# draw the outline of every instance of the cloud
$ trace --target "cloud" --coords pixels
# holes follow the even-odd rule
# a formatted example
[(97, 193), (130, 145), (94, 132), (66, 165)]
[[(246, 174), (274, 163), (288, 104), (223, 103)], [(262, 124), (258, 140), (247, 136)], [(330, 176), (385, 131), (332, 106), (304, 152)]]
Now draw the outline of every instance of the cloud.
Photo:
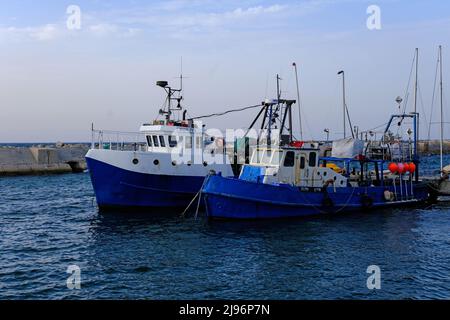
[(118, 29), (119, 29), (118, 26), (112, 24), (104, 23), (100, 23), (102, 24), (97, 24), (89, 26), (88, 28), (91, 33), (97, 36), (105, 36), (117, 33)]
[(124, 25), (130, 25), (151, 26), (159, 29), (182, 28), (190, 28), (194, 30), (205, 29), (212, 27), (225, 27), (228, 25), (249, 19), (281, 12), (287, 9), (287, 5), (276, 4), (268, 6), (239, 7), (227, 10), (217, 11), (205, 5), (201, 6), (202, 2), (194, 1), (189, 8), (185, 1), (173, 1), (163, 6), (149, 7), (142, 8), (142, 7), (129, 8), (123, 11), (115, 11), (107, 13), (97, 13), (101, 16), (117, 24)]
[(47, 41), (52, 40), (56, 38), (60, 35), (61, 35), (61, 32), (56, 25), (52, 24), (48, 24), (44, 26), (39, 28), (38, 28), (30, 32), (31, 37), (37, 40), (42, 41)]
[(45, 24), (47, 25), (32, 27), (0, 27), (0, 40), (7, 41), (11, 41), (15, 42), (27, 40), (44, 41), (48, 41), (53, 40), (63, 35), (63, 31), (58, 25), (54, 24)]

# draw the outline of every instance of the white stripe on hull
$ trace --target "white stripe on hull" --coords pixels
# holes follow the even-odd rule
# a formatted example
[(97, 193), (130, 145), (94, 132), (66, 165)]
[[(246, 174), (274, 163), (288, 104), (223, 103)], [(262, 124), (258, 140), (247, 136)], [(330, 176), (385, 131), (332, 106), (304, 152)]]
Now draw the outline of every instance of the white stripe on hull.
[[(86, 158), (97, 160), (122, 169), (138, 173), (160, 175), (189, 176), (205, 176), (212, 170), (217, 172), (221, 172), (223, 176), (228, 177), (233, 176), (233, 172), (230, 164), (209, 164), (205, 166), (202, 164), (193, 164), (189, 166), (185, 163), (174, 166), (172, 163), (172, 155), (169, 153), (162, 153), (135, 151), (121, 151), (102, 149), (90, 149), (87, 154)], [(140, 161), (136, 164), (132, 163), (134, 158)], [(154, 164), (154, 160), (158, 160), (158, 165)]]

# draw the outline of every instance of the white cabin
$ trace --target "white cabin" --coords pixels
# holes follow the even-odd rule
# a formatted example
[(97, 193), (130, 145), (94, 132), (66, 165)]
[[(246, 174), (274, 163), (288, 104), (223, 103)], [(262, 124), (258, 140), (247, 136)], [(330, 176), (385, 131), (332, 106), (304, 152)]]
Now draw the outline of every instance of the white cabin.
[(245, 165), (241, 172), (241, 178), (247, 180), (257, 180), (264, 183), (273, 184), (283, 183), (306, 188), (321, 188), (325, 186), (343, 187), (347, 187), (347, 178), (336, 172), (331, 168), (319, 166), (319, 149), (305, 148), (285, 148), (279, 149), (257, 148), (254, 152), (249, 165)]

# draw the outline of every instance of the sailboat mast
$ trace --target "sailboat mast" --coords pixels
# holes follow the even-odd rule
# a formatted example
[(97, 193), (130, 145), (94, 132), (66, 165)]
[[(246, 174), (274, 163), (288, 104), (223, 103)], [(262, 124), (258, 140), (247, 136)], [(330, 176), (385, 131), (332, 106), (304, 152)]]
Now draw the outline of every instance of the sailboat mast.
[[(301, 109), (300, 94), (299, 87), (298, 72), (296, 63), (294, 61), (293, 65), (295, 70), (296, 83), (297, 93), (297, 99), (298, 99), (297, 103), (298, 107), (299, 123), (300, 135), (300, 139), (303, 140), (303, 135), (302, 122)], [(292, 131), (292, 128), (291, 129)]]
[(418, 87), (418, 64), (419, 54), (419, 50), (420, 49), (416, 48), (416, 61), (415, 80), (415, 84), (414, 101), (414, 113), (417, 113), (417, 105)]
[(338, 75), (342, 75), (342, 81), (343, 99), (343, 128), (344, 140), (346, 137), (346, 107), (345, 88), (345, 72), (342, 70), (338, 72)]
[(442, 176), (443, 164), (443, 129), (444, 131), (443, 124), (443, 73), (442, 68), (443, 70), (442, 61), (442, 47), (440, 44), (439, 49), (439, 55), (440, 75), (440, 164), (441, 174)]

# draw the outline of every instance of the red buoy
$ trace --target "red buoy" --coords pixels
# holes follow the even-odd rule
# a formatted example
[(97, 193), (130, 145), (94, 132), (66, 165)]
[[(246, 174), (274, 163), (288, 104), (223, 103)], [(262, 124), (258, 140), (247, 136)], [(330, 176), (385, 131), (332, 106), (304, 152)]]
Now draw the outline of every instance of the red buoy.
[(399, 163), (397, 164), (398, 168), (398, 173), (402, 174), (405, 173), (405, 168), (403, 164), (404, 163)]
[(405, 173), (409, 172), (410, 168), (409, 169), (409, 164), (408, 163), (404, 163), (404, 173)]
[(409, 171), (410, 173), (414, 173), (416, 170), (416, 165), (414, 163), (410, 163), (409, 166)]
[(398, 167), (396, 163), (390, 163), (388, 167), (389, 171), (392, 173), (396, 173), (398, 171)]

